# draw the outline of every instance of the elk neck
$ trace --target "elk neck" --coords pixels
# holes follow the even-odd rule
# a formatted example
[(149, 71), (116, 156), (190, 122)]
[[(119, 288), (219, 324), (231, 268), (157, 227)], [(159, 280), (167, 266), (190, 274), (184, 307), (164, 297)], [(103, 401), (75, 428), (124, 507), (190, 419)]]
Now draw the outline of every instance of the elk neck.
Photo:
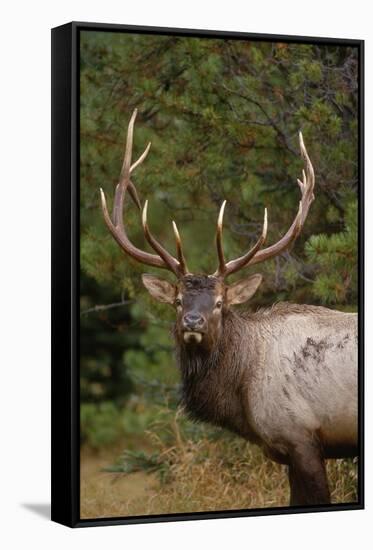
[[(211, 349), (207, 350), (200, 346), (192, 347), (177, 343), (176, 354), (182, 380), (182, 404), (191, 419), (209, 422), (228, 429), (248, 439), (253, 439), (253, 435), (249, 429), (245, 420), (244, 401), (245, 387), (249, 372), (248, 365), (251, 360), (247, 361), (250, 345), (248, 337), (247, 323), (243, 322), (241, 315), (229, 310), (224, 315), (221, 336)], [(245, 349), (243, 354), (243, 344), (245, 342)]]

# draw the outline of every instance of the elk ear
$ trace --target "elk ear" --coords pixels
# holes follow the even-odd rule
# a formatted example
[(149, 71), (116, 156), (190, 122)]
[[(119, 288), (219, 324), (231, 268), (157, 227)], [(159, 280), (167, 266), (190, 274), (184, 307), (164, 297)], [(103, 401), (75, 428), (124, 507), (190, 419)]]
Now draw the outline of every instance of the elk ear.
[(142, 274), (142, 281), (144, 285), (152, 297), (153, 297), (160, 302), (172, 304), (174, 303), (176, 292), (176, 287), (167, 281), (158, 278), (152, 275), (146, 274)]
[(240, 304), (245, 302), (251, 298), (255, 293), (262, 281), (262, 275), (258, 274), (255, 274), (246, 279), (238, 281), (227, 287), (226, 291), (226, 295), (227, 305)]

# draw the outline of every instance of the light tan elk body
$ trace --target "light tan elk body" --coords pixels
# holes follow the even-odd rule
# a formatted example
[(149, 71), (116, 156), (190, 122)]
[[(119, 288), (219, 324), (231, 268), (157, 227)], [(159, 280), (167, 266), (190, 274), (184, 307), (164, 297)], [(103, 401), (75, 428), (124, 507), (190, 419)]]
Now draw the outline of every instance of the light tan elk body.
[(146, 238), (156, 255), (140, 250), (129, 240), (123, 223), (123, 205), (127, 188), (135, 203), (140, 207), (136, 189), (130, 178), (132, 172), (146, 157), (150, 144), (138, 161), (131, 165), (135, 111), (129, 123), (125, 156), (119, 183), (116, 189), (112, 217), (108, 212), (105, 197), (101, 190), (103, 213), (108, 229), (125, 252), (143, 264), (171, 270), (177, 278), (175, 285), (151, 275), (143, 275), (143, 283), (153, 297), (174, 307), (177, 313), (174, 331), (177, 357), (182, 379), (182, 402), (191, 417), (222, 426), (261, 446), (268, 457), (288, 466), (292, 505), (325, 504), (330, 502), (324, 459), (357, 455), (357, 316), (321, 307), (283, 303), (252, 314), (237, 313), (230, 306), (248, 301), (261, 283), (262, 275), (254, 275), (230, 285), (225, 284), (225, 278), (243, 268), (262, 262), (279, 254), (290, 247), (301, 231), (314, 197), (314, 171), (300, 133), (300, 150), (305, 163), (302, 181), (298, 179), (301, 195), (298, 212), (288, 231), (276, 244), (263, 248), (267, 230), (267, 214), (265, 210), (262, 234), (254, 246), (240, 258), (225, 262), (222, 245), (222, 229), (225, 200), (219, 214), (216, 238), (219, 267), (213, 275), (196, 275), (188, 272), (177, 227), (173, 224), (177, 248), (177, 260), (149, 232), (147, 221), (147, 200), (143, 209), (142, 223)]

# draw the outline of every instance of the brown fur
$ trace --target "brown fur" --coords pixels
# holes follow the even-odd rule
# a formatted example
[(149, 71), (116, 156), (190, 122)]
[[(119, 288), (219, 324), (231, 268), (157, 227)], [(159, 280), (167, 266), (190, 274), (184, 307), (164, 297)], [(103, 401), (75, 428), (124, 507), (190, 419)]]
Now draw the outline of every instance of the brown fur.
[[(322, 307), (280, 303), (253, 313), (237, 313), (231, 309), (227, 296), (230, 291), (230, 300), (241, 302), (243, 296), (250, 296), (259, 284), (254, 275), (246, 281), (227, 287), (220, 278), (203, 276), (188, 276), (181, 279), (175, 288), (168, 291), (176, 306), (177, 316), (174, 330), (177, 360), (182, 377), (182, 402), (190, 418), (209, 422), (228, 429), (248, 440), (261, 446), (266, 455), (278, 462), (288, 465), (292, 504), (324, 504), (330, 502), (324, 459), (330, 456), (349, 456), (357, 454), (354, 422), (345, 411), (355, 403), (347, 402), (345, 395), (354, 396), (350, 383), (354, 376), (354, 364), (343, 365), (343, 361), (352, 354), (356, 343), (356, 317), (352, 314), (345, 314)], [(187, 320), (191, 317), (198, 318), (201, 341), (184, 339), (185, 332), (191, 330)], [(343, 414), (347, 414), (348, 423), (344, 434)]]

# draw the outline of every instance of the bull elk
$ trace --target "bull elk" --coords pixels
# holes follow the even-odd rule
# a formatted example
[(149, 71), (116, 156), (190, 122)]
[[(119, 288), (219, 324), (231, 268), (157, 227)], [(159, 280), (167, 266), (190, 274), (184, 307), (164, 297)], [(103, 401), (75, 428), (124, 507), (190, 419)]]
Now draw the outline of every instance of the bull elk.
[(133, 132), (136, 115), (136, 109), (129, 122), (125, 154), (119, 182), (116, 188), (112, 216), (108, 212), (105, 196), (101, 188), (103, 215), (109, 231), (126, 254), (146, 265), (170, 270), (177, 278), (175, 285), (149, 274), (142, 275), (142, 281), (153, 298), (174, 307), (176, 314), (174, 333), (177, 359), (182, 379), (182, 402), (191, 417), (226, 428), (261, 447), (266, 455), (275, 461), (288, 467), (291, 505), (330, 504), (330, 497), (324, 459), (357, 456), (357, 315), (315, 306), (281, 303), (254, 313), (238, 313), (230, 307), (248, 301), (261, 284), (262, 276), (255, 274), (229, 285), (225, 281), (229, 275), (279, 255), (291, 246), (301, 232), (314, 196), (314, 170), (300, 133), (300, 152), (305, 164), (302, 180), (298, 180), (301, 196), (297, 213), (289, 229), (276, 244), (263, 248), (267, 232), (267, 213), (265, 209), (261, 235), (252, 248), (239, 258), (226, 262), (222, 244), (223, 217), (226, 200), (222, 204), (217, 223), (216, 240), (218, 267), (212, 275), (191, 274), (188, 270), (177, 226), (172, 222), (176, 243), (177, 257), (172, 256), (151, 233), (147, 221), (148, 200), (142, 209), (142, 225), (146, 239), (156, 254), (140, 250), (128, 238), (123, 219), (123, 207), (127, 189), (138, 208), (140, 203), (131, 175), (147, 156), (150, 144), (136, 162), (132, 163)]

